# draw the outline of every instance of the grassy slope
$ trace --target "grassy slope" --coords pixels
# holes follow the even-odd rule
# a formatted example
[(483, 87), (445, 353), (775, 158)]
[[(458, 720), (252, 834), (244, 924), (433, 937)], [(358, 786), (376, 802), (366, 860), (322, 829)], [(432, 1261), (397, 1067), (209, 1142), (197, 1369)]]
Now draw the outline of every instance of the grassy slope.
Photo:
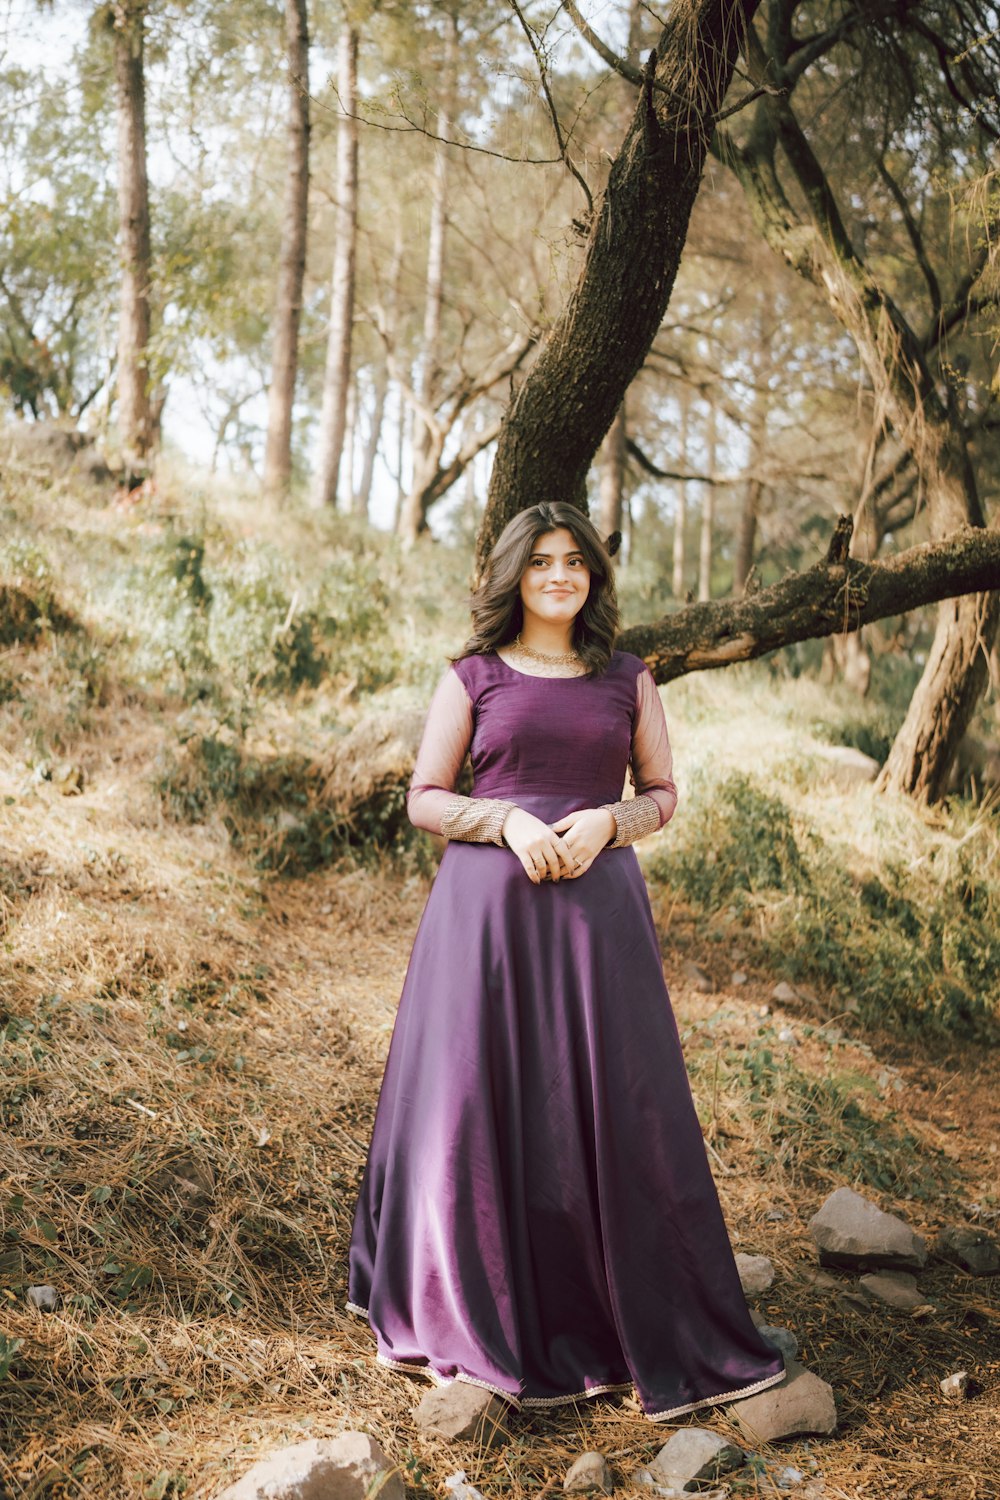
[[(5, 651), (0, 722), (2, 1097), (2, 1269), (0, 1478), (31, 1496), (212, 1495), (271, 1444), (363, 1426), (376, 1433), (415, 1489), (439, 1493), (442, 1478), (463, 1465), (488, 1496), (535, 1494), (557, 1482), (574, 1450), (603, 1447), (625, 1477), (667, 1437), (625, 1404), (603, 1401), (512, 1419), (510, 1442), (488, 1455), (418, 1440), (408, 1416), (423, 1386), (375, 1367), (366, 1328), (343, 1313), (345, 1240), (395, 1003), (426, 889), (426, 859), (411, 852), (287, 878), (260, 870), (252, 843), (234, 844), (225, 799), (208, 801), (195, 824), (164, 815), (164, 770), (195, 731), (253, 747), (260, 759), (295, 751), (318, 755), (365, 710), (350, 682), (385, 658), (385, 639), (370, 621), (317, 690), (265, 690), (274, 624), (287, 618), (288, 587), (316, 597), (315, 556), (334, 545), (330, 523), (273, 521), (264, 595), (231, 609), (233, 640), (171, 658), (188, 604), (160, 587), (178, 535), (198, 534), (198, 499), (156, 499), (125, 513), (93, 507), (57, 483), (32, 500), (8, 491), (8, 572), (30, 560), (85, 630)], [(888, 907), (893, 947), (878, 963), (912, 966), (893, 987), (846, 986), (817, 936), (825, 917), (835, 951), (865, 880), (908, 892), (918, 917), (945, 911), (959, 871), (990, 910), (997, 826), (970, 808), (928, 818), (826, 781), (815, 749), (859, 710), (805, 681), (779, 681), (760, 669), (674, 685), (667, 702), (684, 802), (674, 827), (644, 851), (672, 989), (726, 1213), (740, 1248), (771, 1254), (779, 1274), (762, 1310), (797, 1333), (806, 1360), (837, 1388), (842, 1435), (767, 1455), (767, 1469), (820, 1467), (834, 1495), (996, 1496), (997, 1287), (937, 1265), (922, 1280), (932, 1311), (917, 1319), (881, 1310), (860, 1314), (812, 1279), (816, 1260), (804, 1226), (830, 1188), (852, 1182), (926, 1231), (997, 1209), (995, 1053), (946, 1029), (981, 1024), (943, 990), (915, 1033), (899, 1025), (935, 932)], [(383, 708), (425, 703), (443, 648), (461, 628), (461, 612), (437, 601), (461, 591), (461, 564), (437, 555), (420, 585), (387, 553), (394, 626)], [(239, 508), (216, 503), (207, 527), (206, 570), (218, 598), (232, 599), (225, 561), (242, 524)], [(957, 1367), (971, 1370), (980, 1392), (958, 1412), (941, 1404), (936, 1381)], [(804, 974), (810, 991), (782, 1007), (769, 998), (778, 973)], [(61, 1308), (45, 1316), (25, 1305), (26, 1285), (57, 1285)], [(712, 971), (719, 988), (704, 996), (684, 981), (685, 958)], [(982, 926), (951, 913), (947, 954)], [(61, 762), (84, 771), (81, 795), (60, 791)], [(901, 1011), (891, 1032), (874, 1025), (886, 994)], [(876, 920), (850, 958), (857, 968), (881, 933)], [(970, 994), (962, 956), (950, 960), (957, 990)], [(774, 1493), (763, 1472), (748, 1492)]]

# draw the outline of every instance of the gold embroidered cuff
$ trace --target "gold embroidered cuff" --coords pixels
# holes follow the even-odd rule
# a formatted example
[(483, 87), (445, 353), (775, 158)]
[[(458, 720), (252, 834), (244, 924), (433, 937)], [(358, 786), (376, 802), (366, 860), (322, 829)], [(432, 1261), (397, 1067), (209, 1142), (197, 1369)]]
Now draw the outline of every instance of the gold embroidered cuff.
[(516, 804), (495, 799), (466, 797), (456, 794), (452, 802), (441, 816), (441, 831), (444, 837), (454, 840), (503, 844), (502, 829), (507, 816)]
[(607, 847), (616, 848), (626, 846), (658, 830), (660, 823), (658, 804), (650, 797), (639, 795), (638, 796), (611, 804), (603, 804), (614, 816), (617, 832), (615, 839)]

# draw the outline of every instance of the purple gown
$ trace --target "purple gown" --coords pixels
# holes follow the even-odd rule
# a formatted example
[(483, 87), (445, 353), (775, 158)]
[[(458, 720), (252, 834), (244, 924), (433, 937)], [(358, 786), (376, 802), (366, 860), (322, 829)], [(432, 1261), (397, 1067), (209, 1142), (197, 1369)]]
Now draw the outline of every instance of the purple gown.
[[(782, 1357), (758, 1334), (746, 1307), (688, 1082), (643, 875), (633, 847), (606, 848), (582, 877), (534, 885), (506, 846), (448, 842), (414, 941), (391, 1043), (349, 1249), (349, 1306), (370, 1319), (381, 1362), (482, 1386), (524, 1407), (553, 1405), (633, 1385), (646, 1415), (660, 1420), (760, 1390), (783, 1379)], [(635, 774), (637, 681), (649, 671), (638, 658), (618, 651), (602, 679), (530, 677), (491, 654), (463, 659), (453, 668), (467, 693), (475, 796), (508, 800), (552, 823), (572, 810), (618, 801), (630, 760)], [(470, 742), (454, 735), (452, 767)]]

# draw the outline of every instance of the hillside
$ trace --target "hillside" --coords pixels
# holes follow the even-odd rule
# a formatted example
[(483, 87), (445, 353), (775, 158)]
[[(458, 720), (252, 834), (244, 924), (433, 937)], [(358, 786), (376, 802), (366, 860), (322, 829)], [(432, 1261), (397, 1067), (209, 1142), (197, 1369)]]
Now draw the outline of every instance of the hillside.
[[(0, 654), (0, 1006), (3, 1315), (0, 1321), (0, 1474), (12, 1496), (214, 1496), (269, 1446), (360, 1426), (377, 1435), (415, 1493), (434, 1493), (461, 1466), (490, 1500), (556, 1490), (573, 1454), (599, 1447), (627, 1479), (667, 1438), (627, 1401), (604, 1399), (512, 1419), (510, 1441), (486, 1455), (419, 1439), (408, 1416), (425, 1385), (377, 1367), (366, 1328), (344, 1312), (346, 1237), (397, 997), (435, 860), (430, 841), (407, 830), (397, 790), (445, 650), (462, 638), (466, 556), (442, 545), (410, 554), (335, 517), (266, 515), (186, 474), (125, 504), (57, 473), (6, 469), (0, 593), (11, 620)], [(796, 1334), (804, 1360), (836, 1389), (840, 1434), (771, 1451), (736, 1493), (774, 1494), (769, 1476), (787, 1465), (824, 1476), (828, 1496), (998, 1497), (999, 1286), (935, 1260), (920, 1281), (927, 1305), (917, 1316), (857, 1302), (850, 1275), (820, 1281), (807, 1222), (833, 1187), (852, 1185), (927, 1235), (961, 1222), (991, 1229), (1000, 1215), (995, 1032), (1000, 976), (1000, 829), (995, 808), (959, 801), (929, 816), (876, 796), (827, 754), (833, 744), (880, 752), (899, 709), (890, 680), (865, 704), (776, 663), (678, 682), (665, 695), (682, 800), (675, 822), (641, 849), (671, 988), (726, 1216), (739, 1249), (770, 1256), (778, 1274), (760, 1310)], [(974, 1378), (960, 1409), (943, 1402), (937, 1383), (959, 1368)], [(60, 1294), (55, 1312), (37, 1312), (24, 1293), (42, 1283)]]

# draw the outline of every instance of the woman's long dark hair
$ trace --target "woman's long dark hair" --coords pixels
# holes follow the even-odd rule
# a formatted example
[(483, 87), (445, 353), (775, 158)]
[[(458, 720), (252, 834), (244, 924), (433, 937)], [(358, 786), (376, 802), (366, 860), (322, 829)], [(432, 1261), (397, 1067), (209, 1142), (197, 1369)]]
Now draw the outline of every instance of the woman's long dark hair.
[(619, 612), (610, 554), (592, 522), (578, 508), (562, 502), (542, 502), (519, 513), (507, 524), (490, 554), (482, 581), (468, 600), (474, 631), (453, 661), (494, 650), (516, 639), (524, 620), (519, 585), (539, 536), (565, 527), (572, 535), (591, 573), (589, 596), (574, 619), (572, 644), (592, 676), (600, 676), (607, 669), (619, 627)]

